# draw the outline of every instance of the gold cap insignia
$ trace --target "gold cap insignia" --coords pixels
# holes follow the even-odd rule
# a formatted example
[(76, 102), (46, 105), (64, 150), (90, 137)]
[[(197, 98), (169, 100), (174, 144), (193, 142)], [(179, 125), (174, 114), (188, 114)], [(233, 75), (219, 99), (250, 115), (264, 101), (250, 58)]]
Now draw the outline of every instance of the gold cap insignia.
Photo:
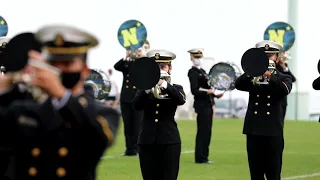
[(63, 46), (64, 42), (63, 36), (61, 34), (57, 34), (55, 40), (55, 45), (58, 46)]
[(201, 49), (200, 51), (199, 49), (198, 54), (202, 54)]
[(1, 45), (2, 48), (3, 46), (3, 48), (8, 44), (5, 42), (4, 41)]
[(155, 59), (159, 59), (160, 58), (160, 54), (158, 53), (155, 54)]
[(266, 50), (268, 50), (270, 46), (268, 45), (270, 44), (266, 44), (265, 47)]

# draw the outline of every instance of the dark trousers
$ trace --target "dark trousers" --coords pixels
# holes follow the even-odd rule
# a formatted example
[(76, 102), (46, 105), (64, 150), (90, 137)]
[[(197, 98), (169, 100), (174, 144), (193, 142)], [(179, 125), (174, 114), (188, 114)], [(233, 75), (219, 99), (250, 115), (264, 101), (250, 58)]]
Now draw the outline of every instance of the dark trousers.
[(285, 119), (287, 107), (287, 105), (283, 105), (282, 107), (283, 117)]
[(279, 136), (265, 136), (251, 135), (247, 135), (247, 151), (249, 166), (250, 170), (251, 180), (265, 180), (265, 176), (267, 180), (281, 180), (282, 160), (284, 145), (284, 141), (283, 137)]
[(162, 144), (164, 145), (149, 144), (151, 145), (139, 145), (139, 154), (140, 166), (143, 178), (143, 180), (177, 180), (179, 171), (180, 158), (181, 150), (181, 144), (172, 144), (168, 145)]
[(124, 124), (124, 130), (126, 146), (126, 150), (125, 154), (129, 154), (128, 155), (137, 153), (137, 142), (140, 129), (140, 125), (143, 115), (143, 111), (136, 111), (133, 107), (132, 103), (121, 103), (121, 108), (122, 116)]
[(197, 133), (196, 138), (195, 157), (195, 162), (200, 163), (209, 161), (208, 160), (209, 152), (209, 148), (211, 139), (212, 129), (213, 115), (213, 111), (212, 106), (207, 106), (203, 107), (198, 107), (195, 109), (197, 114)]

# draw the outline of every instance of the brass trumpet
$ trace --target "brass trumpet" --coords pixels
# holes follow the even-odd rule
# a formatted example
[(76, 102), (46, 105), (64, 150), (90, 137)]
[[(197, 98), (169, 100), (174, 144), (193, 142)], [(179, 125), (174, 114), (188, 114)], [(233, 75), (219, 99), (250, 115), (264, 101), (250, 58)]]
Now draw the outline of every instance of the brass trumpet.
[[(161, 89), (159, 85), (157, 84), (156, 86), (151, 89), (155, 98), (160, 99), (169, 99), (168, 97), (169, 95)], [(161, 79), (165, 81), (170, 84), (171, 82), (171, 77), (166, 71), (162, 71), (161, 69), (160, 75), (160, 79)]]
[[(267, 77), (263, 77), (263, 75), (260, 76), (256, 77), (255, 76), (252, 80), (252, 83), (255, 85), (260, 85), (264, 84), (265, 85), (269, 84), (268, 79)], [(276, 65), (274, 61), (273, 60), (269, 60), (269, 64), (268, 69), (271, 73), (271, 74), (275, 73)]]

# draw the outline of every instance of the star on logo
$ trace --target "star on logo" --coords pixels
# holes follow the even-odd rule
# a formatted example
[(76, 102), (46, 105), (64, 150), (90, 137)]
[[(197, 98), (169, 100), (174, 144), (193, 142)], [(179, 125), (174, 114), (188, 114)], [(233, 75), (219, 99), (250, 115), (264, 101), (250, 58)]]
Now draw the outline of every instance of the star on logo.
[(5, 23), (4, 19), (3, 21), (2, 19), (0, 22), (1, 25), (4, 25)]
[(287, 31), (291, 30), (291, 28), (292, 27), (288, 26), (286, 28)]
[(139, 21), (136, 25), (137, 27), (141, 26), (141, 23)]
[(269, 48), (269, 44), (266, 44), (265, 47), (266, 50), (270, 49)]
[(156, 59), (159, 59), (160, 58), (160, 54), (158, 53), (156, 53), (155, 56)]

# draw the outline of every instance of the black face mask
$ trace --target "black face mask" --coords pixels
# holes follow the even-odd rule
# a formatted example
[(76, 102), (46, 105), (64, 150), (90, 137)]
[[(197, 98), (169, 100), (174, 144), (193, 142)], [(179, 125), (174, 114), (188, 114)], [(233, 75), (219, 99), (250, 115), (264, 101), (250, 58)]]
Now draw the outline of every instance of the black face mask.
[(67, 72), (69, 73), (64, 72), (61, 74), (62, 82), (63, 86), (68, 89), (72, 89), (79, 81), (81, 77), (81, 73), (79, 72), (71, 72), (73, 73)]

